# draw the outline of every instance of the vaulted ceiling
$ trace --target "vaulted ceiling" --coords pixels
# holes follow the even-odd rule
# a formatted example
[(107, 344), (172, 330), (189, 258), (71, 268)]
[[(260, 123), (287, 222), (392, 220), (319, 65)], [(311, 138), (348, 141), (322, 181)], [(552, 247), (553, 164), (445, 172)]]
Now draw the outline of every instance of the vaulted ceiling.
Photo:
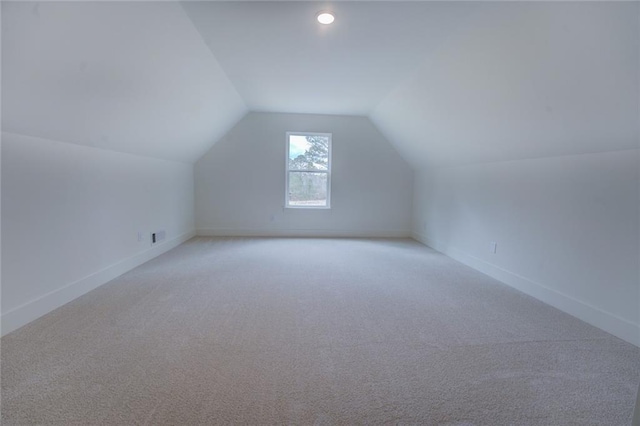
[[(639, 3), (587, 2), (537, 3), (471, 2), (335, 2), (329, 5), (319, 2), (186, 2), (2, 2), (2, 129), (6, 131), (191, 163), (199, 158), (249, 110), (367, 116), (414, 166), (471, 163), (638, 148), (640, 11)], [(336, 23), (322, 27), (314, 21), (317, 11), (329, 8), (336, 13)]]
[(429, 2), (338, 2), (329, 7), (338, 18), (331, 26), (323, 26), (314, 21), (317, 12), (325, 8), (322, 3), (312, 2), (184, 2), (183, 7), (251, 110), (354, 115), (368, 115), (388, 93), (420, 66), (427, 56), (436, 51), (448, 36), (461, 30), (465, 14), (478, 7), (470, 5)]

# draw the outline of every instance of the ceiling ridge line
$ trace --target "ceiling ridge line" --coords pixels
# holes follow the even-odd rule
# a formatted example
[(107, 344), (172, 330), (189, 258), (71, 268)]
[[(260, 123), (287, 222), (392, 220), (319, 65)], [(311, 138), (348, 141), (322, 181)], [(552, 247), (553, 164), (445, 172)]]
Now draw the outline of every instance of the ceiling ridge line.
[(182, 14), (184, 15), (192, 27), (198, 35), (204, 45), (210, 53), (213, 59), (220, 69), (226, 80), (236, 93), (243, 104), (245, 106), (246, 112), (250, 112), (246, 99), (241, 95), (236, 86), (233, 82), (229, 77), (226, 69), (222, 65), (222, 64), (215, 55), (211, 48), (206, 41), (204, 37), (189, 15), (185, 9), (183, 5), (184, 1), (177, 1)]

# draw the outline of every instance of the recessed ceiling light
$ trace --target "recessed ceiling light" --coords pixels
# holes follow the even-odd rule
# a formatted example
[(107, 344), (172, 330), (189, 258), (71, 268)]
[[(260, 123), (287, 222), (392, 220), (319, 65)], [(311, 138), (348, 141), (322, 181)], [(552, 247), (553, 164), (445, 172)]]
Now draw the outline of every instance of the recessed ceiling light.
[(317, 18), (318, 22), (322, 24), (327, 25), (333, 23), (335, 19), (335, 16), (330, 12), (323, 11), (323, 12), (318, 13)]

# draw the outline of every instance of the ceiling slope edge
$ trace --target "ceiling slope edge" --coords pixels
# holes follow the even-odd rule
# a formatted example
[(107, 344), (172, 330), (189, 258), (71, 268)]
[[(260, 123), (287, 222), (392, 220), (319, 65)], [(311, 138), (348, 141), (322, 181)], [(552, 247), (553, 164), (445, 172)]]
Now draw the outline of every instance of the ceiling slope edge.
[(388, 94), (369, 115), (370, 119), (413, 167), (443, 167), (632, 150), (640, 147), (640, 78), (640, 39), (636, 36), (640, 31), (640, 3), (528, 3), (509, 4), (501, 3), (484, 6), (471, 25), (446, 40), (437, 52), (426, 60), (420, 69)]
[(234, 87), (180, 5), (170, 2), (4, 2), (2, 6), (2, 105), (2, 131), (154, 158), (193, 163), (248, 112), (247, 106)]

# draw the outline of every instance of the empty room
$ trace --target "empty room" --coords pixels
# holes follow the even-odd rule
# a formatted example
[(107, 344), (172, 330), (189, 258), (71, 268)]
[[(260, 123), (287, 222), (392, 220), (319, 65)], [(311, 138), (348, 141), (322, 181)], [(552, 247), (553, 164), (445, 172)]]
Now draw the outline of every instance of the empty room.
[(1, 1), (1, 257), (0, 422), (4, 425), (365, 425), (640, 425), (640, 2), (332, 1)]

